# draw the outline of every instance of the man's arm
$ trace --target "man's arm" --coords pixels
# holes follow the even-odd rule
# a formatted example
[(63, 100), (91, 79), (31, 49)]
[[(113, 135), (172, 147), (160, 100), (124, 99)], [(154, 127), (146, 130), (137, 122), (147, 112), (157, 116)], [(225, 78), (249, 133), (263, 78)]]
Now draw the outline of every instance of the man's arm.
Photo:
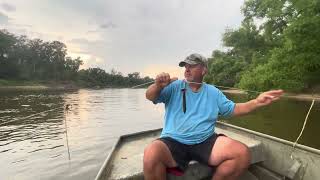
[(146, 92), (146, 98), (151, 101), (153, 102), (159, 97), (161, 90), (172, 82), (178, 79), (176, 78), (174, 78), (170, 79), (170, 75), (167, 73), (162, 73), (156, 76), (155, 83), (149, 86)]
[(151, 85), (150, 85), (147, 90), (146, 93), (146, 98), (151, 101), (153, 102), (157, 99), (160, 94), (162, 88), (160, 87), (155, 83)]
[(265, 106), (270, 104), (274, 101), (278, 100), (283, 93), (283, 90), (271, 90), (273, 91), (268, 91), (261, 94), (255, 99), (249, 101), (244, 103), (236, 103), (233, 113), (233, 116), (243, 115), (248, 113), (262, 106)]

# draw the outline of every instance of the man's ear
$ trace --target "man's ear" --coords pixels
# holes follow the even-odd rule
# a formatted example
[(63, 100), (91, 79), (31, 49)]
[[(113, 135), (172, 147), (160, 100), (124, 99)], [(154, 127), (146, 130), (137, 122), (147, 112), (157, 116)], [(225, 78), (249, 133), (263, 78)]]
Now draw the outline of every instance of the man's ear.
[(203, 68), (202, 72), (202, 76), (204, 76), (207, 72), (207, 68)]

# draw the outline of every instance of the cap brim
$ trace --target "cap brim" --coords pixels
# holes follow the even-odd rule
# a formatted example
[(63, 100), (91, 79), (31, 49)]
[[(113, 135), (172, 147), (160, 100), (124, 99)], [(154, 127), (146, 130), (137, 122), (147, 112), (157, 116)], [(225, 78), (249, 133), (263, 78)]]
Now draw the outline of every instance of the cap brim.
[(181, 61), (179, 64), (180, 67), (184, 67), (186, 63), (187, 64), (194, 65), (196, 64), (200, 64), (195, 62), (189, 61)]
[(184, 67), (186, 63), (185, 61), (181, 61), (179, 64), (180, 67)]

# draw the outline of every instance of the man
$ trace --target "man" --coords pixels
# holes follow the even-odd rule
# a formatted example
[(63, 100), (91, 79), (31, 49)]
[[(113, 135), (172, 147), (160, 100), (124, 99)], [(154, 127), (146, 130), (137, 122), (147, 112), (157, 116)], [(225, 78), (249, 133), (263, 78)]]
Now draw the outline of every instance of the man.
[(185, 80), (177, 80), (177, 78), (170, 78), (169, 73), (162, 73), (157, 76), (154, 84), (149, 86), (146, 92), (146, 98), (156, 104), (161, 102), (165, 104), (165, 123), (160, 138), (154, 141), (145, 148), (143, 163), (144, 173), (145, 180), (166, 179), (166, 168), (171, 168), (175, 167), (183, 171), (185, 170), (191, 160), (195, 160), (201, 163), (216, 167), (215, 173), (213, 175), (213, 180), (230, 180), (237, 179), (248, 167), (250, 163), (250, 155), (248, 147), (238, 141), (222, 135), (220, 136), (214, 133), (214, 126), (218, 116), (236, 116), (248, 113), (259, 107), (267, 105), (276, 100), (282, 95), (283, 91), (281, 90), (268, 91), (261, 94), (256, 98), (245, 103), (235, 103), (231, 101), (219, 90), (213, 86), (202, 82), (204, 76), (207, 72), (207, 59), (199, 54), (192, 54), (178, 64), (181, 67), (185, 67)]

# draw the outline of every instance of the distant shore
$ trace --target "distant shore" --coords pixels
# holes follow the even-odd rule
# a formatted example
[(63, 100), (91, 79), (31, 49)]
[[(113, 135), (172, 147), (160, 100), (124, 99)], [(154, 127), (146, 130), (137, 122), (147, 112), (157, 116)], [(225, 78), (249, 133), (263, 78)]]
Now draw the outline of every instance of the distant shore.
[(73, 90), (81, 88), (79, 86), (72, 82), (67, 82), (51, 81), (44, 83), (45, 82), (33, 81), (7, 81), (1, 80), (0, 83), (0, 90), (6, 91), (8, 90), (12, 91), (29, 90)]
[[(15, 91), (22, 91), (20, 90), (26, 91), (31, 90), (29, 91), (38, 90), (43, 90), (62, 91), (75, 90), (83, 88), (78, 86), (74, 84), (65, 84), (57, 83), (55, 84), (51, 83), (48, 85), (43, 85), (39, 84), (35, 85), (0, 85), (0, 92), (1, 90), (8, 91), (6, 90)], [(314, 100), (312, 99), (320, 100), (320, 93), (318, 94), (296, 93), (298, 94), (290, 93), (285, 93), (284, 97), (289, 98), (301, 100)], [(237, 90), (231, 89), (233, 90), (228, 89), (230, 90), (222, 90), (223, 92), (233, 94), (246, 94), (246, 92), (245, 91)], [(92, 87), (92, 89), (102, 89), (99, 87)]]
[(18, 90), (16, 91), (21, 90), (75, 90), (80, 88), (76, 86), (60, 86), (62, 85), (57, 86), (53, 86), (39, 85), (28, 85), (26, 86), (0, 86), (0, 90)]

